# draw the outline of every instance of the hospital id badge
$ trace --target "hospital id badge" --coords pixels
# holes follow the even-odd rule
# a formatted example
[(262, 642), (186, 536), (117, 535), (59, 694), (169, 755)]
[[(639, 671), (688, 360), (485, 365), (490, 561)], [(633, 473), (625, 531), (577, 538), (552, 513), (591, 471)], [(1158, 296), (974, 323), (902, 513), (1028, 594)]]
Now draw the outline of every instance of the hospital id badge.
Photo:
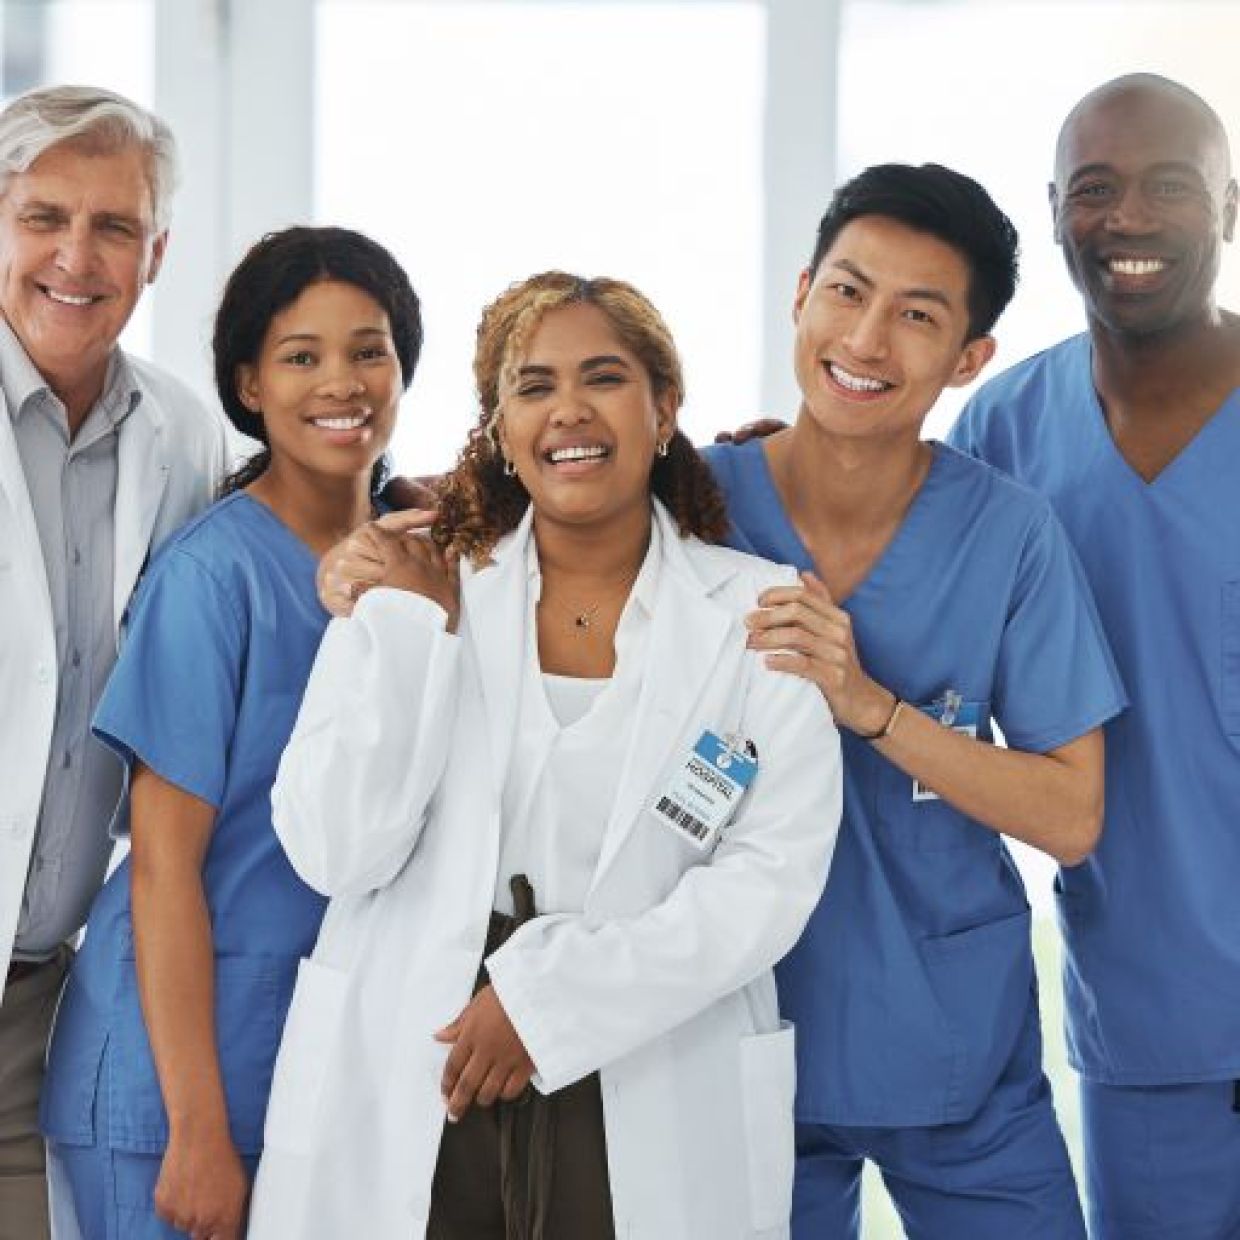
[(707, 730), (686, 757), (654, 804), (651, 812), (680, 838), (703, 852), (710, 847), (723, 827), (731, 820), (758, 770), (757, 755), (752, 743), (733, 737), (722, 738)]
[[(928, 705), (920, 706), (920, 710), (941, 725), (976, 739), (981, 722), (982, 702), (964, 702), (959, 694), (949, 689), (938, 699)], [(936, 793), (915, 778), (912, 782), (912, 802), (938, 801), (940, 797)]]

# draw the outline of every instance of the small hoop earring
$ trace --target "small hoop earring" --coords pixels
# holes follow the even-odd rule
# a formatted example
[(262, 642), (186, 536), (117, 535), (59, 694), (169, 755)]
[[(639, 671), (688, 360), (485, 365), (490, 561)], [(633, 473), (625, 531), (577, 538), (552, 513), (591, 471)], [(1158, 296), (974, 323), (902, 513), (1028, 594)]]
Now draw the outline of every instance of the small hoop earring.
[(669, 454), (671, 438), (659, 442), (656, 449), (657, 455), (661, 458), (666, 458)]
[(505, 477), (514, 477), (517, 471), (514, 464), (510, 458), (504, 457), (503, 473)]

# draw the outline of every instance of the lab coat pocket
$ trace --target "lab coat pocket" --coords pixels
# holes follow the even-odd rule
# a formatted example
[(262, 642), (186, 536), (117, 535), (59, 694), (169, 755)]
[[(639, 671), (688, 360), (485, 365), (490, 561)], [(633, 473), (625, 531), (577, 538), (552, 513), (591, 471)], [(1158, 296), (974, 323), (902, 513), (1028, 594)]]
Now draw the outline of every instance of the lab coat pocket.
[(790, 1218), (795, 1157), (794, 1139), (795, 1031), (791, 1022), (783, 1021), (778, 1031), (748, 1035), (740, 1041), (740, 1062), (749, 1180), (751, 1224), (758, 1231), (787, 1225)]
[(1240, 741), (1240, 581), (1225, 582), (1222, 588), (1221, 613), (1221, 709), (1224, 727), (1228, 736)]
[(349, 975), (306, 958), (300, 962), (298, 976), (276, 1064), (265, 1130), (265, 1145), (296, 1154), (308, 1154), (317, 1133), (317, 1120), (325, 1081), (333, 1063), (346, 1003)]

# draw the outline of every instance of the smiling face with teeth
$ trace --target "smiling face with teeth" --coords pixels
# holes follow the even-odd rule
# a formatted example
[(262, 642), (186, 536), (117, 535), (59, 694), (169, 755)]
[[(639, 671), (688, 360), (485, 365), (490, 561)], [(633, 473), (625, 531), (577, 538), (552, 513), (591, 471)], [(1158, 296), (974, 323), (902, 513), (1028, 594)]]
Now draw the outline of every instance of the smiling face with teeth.
[(657, 445), (671, 436), (675, 428), (675, 397), (656, 397), (646, 367), (620, 337), (605, 312), (593, 303), (573, 303), (551, 310), (542, 317), (519, 364), (501, 394), (500, 443), (533, 501), (537, 520), (575, 525), (649, 519), (651, 470)]
[(238, 366), (238, 392), (245, 407), (260, 417), (272, 456), (263, 485), (281, 487), (293, 479), (346, 478), (367, 475), (391, 438), (402, 387), (401, 367), (395, 352), (388, 315), (371, 295), (344, 281), (322, 280), (308, 285), (295, 301), (273, 316), (255, 363)]
[(1164, 84), (1131, 82), (1099, 91), (1082, 102), (1065, 123), (1056, 152), (1056, 181), (1049, 187), (1057, 241), (1092, 322), (1120, 336), (1149, 336), (1212, 320), (1215, 313), (1214, 293), (1223, 242), (1231, 240), (1236, 216), (1236, 185), (1230, 176), (1225, 136), (1190, 98)]
[(67, 142), (50, 147), (25, 172), (11, 175), (0, 200), (0, 308), (35, 366), (74, 415), (83, 416), (101, 392), (109, 357), (145, 286), (156, 278), (167, 237), (155, 231), (147, 154), (136, 146), (103, 153)]
[(793, 310), (796, 324), (795, 367), (803, 398), (801, 417), (830, 435), (854, 439), (897, 436), (915, 444), (923, 422), (944, 387), (968, 384), (994, 353), (994, 340), (988, 336), (970, 339), (969, 268), (965, 258), (946, 242), (890, 218), (875, 215), (856, 218), (842, 228), (812, 275), (803, 272)]

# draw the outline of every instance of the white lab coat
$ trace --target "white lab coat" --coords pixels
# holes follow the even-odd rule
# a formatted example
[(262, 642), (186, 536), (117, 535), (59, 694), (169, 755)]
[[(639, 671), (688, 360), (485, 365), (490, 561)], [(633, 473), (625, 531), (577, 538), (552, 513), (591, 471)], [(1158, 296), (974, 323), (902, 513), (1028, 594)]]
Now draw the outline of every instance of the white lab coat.
[[(793, 1032), (779, 1024), (770, 967), (793, 944), (822, 891), (838, 825), (841, 792), (838, 738), (820, 692), (804, 680), (767, 671), (746, 647), (741, 618), (764, 587), (789, 581), (789, 570), (680, 536), (658, 505), (663, 556), (632, 745), (616, 755), (622, 778), (583, 913), (547, 915), (529, 923), (487, 961), (494, 987), (537, 1066), (536, 1086), (550, 1092), (600, 1069), (616, 1234), (626, 1240), (743, 1240), (787, 1236), (793, 1165)], [(275, 825), (298, 872), (333, 898), (312, 960), (303, 961), (278, 1060), (250, 1226), (250, 1240), (411, 1240), (424, 1235), (444, 1114), (438, 1086), (447, 1049), (431, 1038), (466, 1006), (477, 973), (496, 883), (501, 795), (517, 717), (525, 618), (527, 518), (500, 546), (493, 567), (464, 574), (460, 636), (446, 634), (440, 608), (412, 594), (379, 589), (363, 597), (352, 619), (332, 622), (321, 648), (273, 796)], [(655, 819), (648, 808), (705, 729), (743, 734), (758, 746), (760, 773), (716, 852), (703, 856)]]
[[(41, 800), (56, 707), (58, 674), (53, 615), (39, 537), (10, 414), (0, 391), (0, 703), (0, 761), (0, 965), (0, 991), (12, 951)], [(151, 550), (209, 502), (227, 463), (224, 424), (182, 384), (147, 363), (128, 358), (144, 397), (119, 428), (112, 619), (118, 629), (133, 588)], [(108, 828), (106, 813), (98, 830)]]

